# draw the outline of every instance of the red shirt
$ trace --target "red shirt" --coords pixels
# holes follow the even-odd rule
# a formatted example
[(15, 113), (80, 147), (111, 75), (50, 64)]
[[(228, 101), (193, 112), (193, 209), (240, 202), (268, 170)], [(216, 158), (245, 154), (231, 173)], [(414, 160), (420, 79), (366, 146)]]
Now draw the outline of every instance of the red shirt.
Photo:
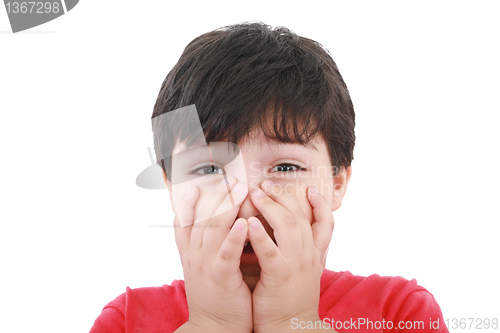
[[(367, 277), (353, 275), (349, 272), (333, 272), (326, 269), (321, 278), (319, 313), (322, 323), (316, 323), (328, 328), (332, 328), (339, 332), (448, 332), (441, 311), (432, 294), (417, 284), (415, 279), (409, 281), (401, 277), (385, 277), (374, 274)], [(171, 285), (131, 289), (127, 287), (126, 292), (107, 304), (100, 315), (95, 321), (90, 333), (164, 333), (173, 332), (188, 320), (188, 309), (183, 280), (174, 280)], [(291, 328), (311, 328), (314, 323), (307, 322), (291, 321)]]

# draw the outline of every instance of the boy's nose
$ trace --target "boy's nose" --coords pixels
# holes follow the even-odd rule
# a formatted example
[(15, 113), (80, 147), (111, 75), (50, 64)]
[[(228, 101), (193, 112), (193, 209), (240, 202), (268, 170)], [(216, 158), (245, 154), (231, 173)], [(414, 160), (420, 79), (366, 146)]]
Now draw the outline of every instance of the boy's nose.
[[(250, 197), (252, 191), (256, 188), (260, 188), (262, 182), (267, 178), (264, 174), (260, 163), (254, 164), (248, 162), (251, 161), (257, 161), (258, 159), (253, 150), (246, 150), (244, 145), (240, 145), (241, 159), (236, 158), (231, 169), (231, 175), (236, 178), (239, 182), (243, 182), (248, 188), (248, 194), (241, 204), (237, 215), (237, 219), (241, 217), (247, 219), (253, 216), (258, 216), (262, 215), (253, 204)], [(244, 155), (247, 159), (242, 159)], [(238, 165), (238, 167), (234, 166)]]
[[(249, 186), (248, 189), (248, 193), (246, 197), (243, 201), (240, 207), (239, 211), (237, 215), (237, 219), (241, 217), (247, 219), (253, 216), (257, 216), (262, 214), (255, 208), (255, 207), (252, 202), (251, 198), (251, 194), (250, 193), (258, 186)], [(260, 182), (258, 184), (260, 187)]]

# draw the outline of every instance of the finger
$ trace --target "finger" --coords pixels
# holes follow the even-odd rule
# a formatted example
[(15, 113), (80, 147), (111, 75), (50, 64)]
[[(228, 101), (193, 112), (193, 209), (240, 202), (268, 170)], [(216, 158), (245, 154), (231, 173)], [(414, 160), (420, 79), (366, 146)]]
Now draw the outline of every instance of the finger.
[(234, 223), (240, 207), (248, 192), (248, 188), (245, 183), (238, 182), (231, 190), (214, 214), (214, 215), (207, 224), (207, 228), (204, 230), (203, 241), (203, 249), (209, 251), (218, 251), (230, 231), (231, 227)]
[(307, 221), (306, 217), (303, 211), (300, 207), (296, 199), (294, 198), (293, 193), (288, 193), (287, 188), (280, 185), (275, 184), (269, 180), (265, 180), (261, 185), (261, 189), (274, 201), (278, 203), (291, 213), (294, 216), (299, 217), (303, 217)]
[(177, 213), (174, 218), (174, 222), (175, 238), (178, 249), (181, 257), (190, 246), (190, 239), (192, 228), (194, 213), (194, 208), (198, 198), (199, 194), (199, 189), (193, 185), (183, 197), (180, 202), (177, 208)]
[(260, 268), (264, 274), (274, 275), (279, 274), (278, 276), (285, 272), (283, 268), (285, 264), (284, 258), (279, 248), (274, 243), (265, 230), (261, 222), (255, 216), (248, 219), (249, 228), (248, 231), (249, 238), (253, 249), (258, 259)]
[(209, 218), (213, 217), (215, 212), (224, 200), (236, 183), (236, 178), (225, 174), (222, 180), (210, 194), (207, 198), (204, 198), (203, 202), (200, 202), (195, 219), (195, 223), (203, 221), (207, 221)]
[(177, 208), (177, 212), (179, 220), (180, 226), (183, 227), (194, 223), (195, 207), (197, 202), (199, 198), (199, 193), (200, 195), (199, 188), (195, 185), (191, 185), (188, 190), (184, 195), (181, 200)]
[(192, 225), (182, 227), (181, 228), (177, 213), (174, 218), (174, 223), (175, 239), (178, 250), (182, 260), (182, 258), (184, 254), (189, 248), (190, 242), (190, 238), (192, 227)]
[[(246, 197), (248, 193), (248, 185), (242, 182), (238, 182), (232, 187), (231, 185), (231, 190), (227, 195), (224, 200), (218, 207), (214, 213), (212, 217), (216, 217), (227, 212), (235, 209), (237, 214), (238, 210), (237, 210)], [(231, 219), (231, 224), (233, 221)]]
[(222, 244), (217, 254), (214, 266), (214, 269), (217, 281), (222, 281), (233, 280), (229, 278), (235, 274), (242, 274), (239, 268), (240, 264), (240, 258), (242, 253), (248, 230), (247, 221), (243, 218), (239, 218), (234, 224), (226, 238)]
[(310, 221), (309, 221), (304, 212), (295, 198), (292, 193), (288, 193), (286, 186), (283, 189), (283, 186), (276, 184), (269, 180), (265, 180), (261, 185), (262, 190), (275, 202), (282, 206), (295, 218), (299, 227), (302, 232), (302, 239), (304, 248), (310, 248), (313, 244), (313, 240)]
[(303, 250), (302, 232), (295, 217), (281, 205), (275, 202), (260, 189), (256, 188), (251, 193), (251, 200), (256, 209), (262, 214), (273, 230), (274, 236), (279, 247), (282, 252), (287, 255), (299, 251)]
[(308, 199), (313, 209), (313, 213), (314, 221), (311, 227), (312, 229), (314, 244), (315, 246), (323, 256), (330, 243), (334, 227), (334, 219), (326, 198), (322, 194), (318, 193), (315, 187), (312, 186), (308, 188)]
[[(233, 176), (228, 176), (221, 182), (220, 182), (210, 194), (210, 197), (206, 199), (206, 201), (197, 203), (199, 206), (195, 208), (195, 211), (201, 214), (206, 218), (195, 222), (191, 235), (191, 247), (200, 249), (203, 244), (204, 234), (207, 229), (216, 228), (220, 227), (218, 220), (211, 218), (217, 208), (224, 200), (230, 190), (234, 187), (236, 180)], [(226, 236), (229, 228), (228, 226), (226, 230)], [(227, 190), (229, 185), (229, 191)]]

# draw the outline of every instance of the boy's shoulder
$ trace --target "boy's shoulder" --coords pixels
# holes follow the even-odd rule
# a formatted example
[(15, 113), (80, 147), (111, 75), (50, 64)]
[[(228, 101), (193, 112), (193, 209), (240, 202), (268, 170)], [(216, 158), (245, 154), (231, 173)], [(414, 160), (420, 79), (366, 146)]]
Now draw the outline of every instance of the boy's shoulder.
[(148, 287), (134, 288), (126, 287), (126, 291), (107, 304), (104, 308), (91, 329), (90, 333), (105, 333), (142, 332), (173, 332), (188, 320), (189, 316), (184, 284), (183, 280), (174, 280), (171, 284), (158, 287)]
[(123, 313), (126, 311), (135, 310), (143, 310), (152, 309), (168, 311), (173, 310), (179, 311), (183, 309), (182, 304), (185, 303), (187, 313), (187, 305), (184, 281), (182, 280), (174, 280), (171, 284), (167, 284), (162, 286), (133, 288), (127, 287), (125, 292), (107, 304), (104, 308), (114, 308)]
[(429, 323), (437, 321), (442, 325), (443, 332), (447, 332), (443, 319), (441, 310), (433, 295), (425, 288), (417, 284), (416, 279), (408, 280), (399, 276), (381, 276), (377, 274), (366, 276), (357, 276), (348, 271), (336, 272), (324, 270), (320, 292), (319, 314), (322, 319), (326, 318), (337, 321), (351, 321), (362, 318), (376, 322), (390, 321), (396, 326), (399, 322), (418, 321), (424, 321), (424, 327), (430, 330)]
[[(362, 293), (364, 299), (374, 297), (379, 298), (383, 295), (388, 296), (398, 294), (408, 294), (419, 291), (425, 292), (430, 294), (427, 289), (417, 284), (416, 279), (408, 280), (399, 276), (381, 276), (377, 274), (373, 274), (368, 276), (363, 276), (355, 275), (348, 271), (335, 272), (325, 269), (321, 279), (321, 294), (327, 293), (332, 293), (338, 295), (338, 302), (343, 297), (353, 294)], [(380, 302), (389, 301), (385, 297), (381, 297)]]

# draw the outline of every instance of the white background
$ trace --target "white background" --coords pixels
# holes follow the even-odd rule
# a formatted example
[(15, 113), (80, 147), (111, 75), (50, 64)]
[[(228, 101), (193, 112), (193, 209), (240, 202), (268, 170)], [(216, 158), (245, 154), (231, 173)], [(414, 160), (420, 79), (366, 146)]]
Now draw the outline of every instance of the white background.
[(104, 305), (125, 291), (125, 287), (158, 286), (183, 277), (172, 228), (153, 228), (148, 225), (173, 222), (167, 190), (144, 190), (135, 185), (135, 178), (150, 162), (146, 147), (152, 147), (151, 113), (162, 82), (190, 40), (217, 27), (257, 19), (273, 26), (284, 25), (300, 35), (319, 41), (331, 52), (351, 92), (357, 116), (355, 157), (351, 183), (342, 208), (335, 213), (336, 225), (326, 268), (360, 274), (400, 275), (409, 279), (415, 278), (435, 296), (446, 318), (500, 318), (499, 265), (499, 131), (499, 12), (495, 1), (413, 2), (362, 1), (288, 2), (254, 1), (235, 6), (235, 2), (202, 1), (173, 4), (169, 1), (81, 1), (73, 10), (58, 19), (22, 33), (12, 34), (5, 10), (0, 9), (0, 78), (1, 218), (0, 331), (5, 332), (88, 332)]

